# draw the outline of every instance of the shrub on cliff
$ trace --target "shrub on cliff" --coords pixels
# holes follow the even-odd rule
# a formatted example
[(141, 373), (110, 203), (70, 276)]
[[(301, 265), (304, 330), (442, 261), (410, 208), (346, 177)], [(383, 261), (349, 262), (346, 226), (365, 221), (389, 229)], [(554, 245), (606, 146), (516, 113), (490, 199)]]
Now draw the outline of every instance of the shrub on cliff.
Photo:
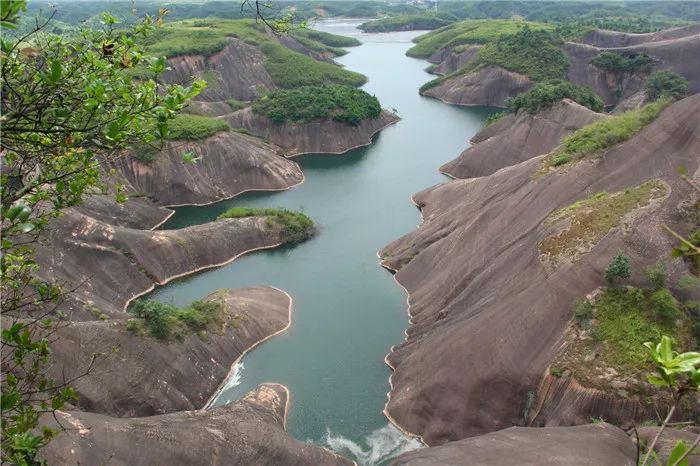
[(539, 112), (543, 108), (549, 107), (565, 98), (570, 99), (596, 112), (602, 111), (605, 103), (587, 86), (580, 86), (564, 80), (556, 80), (548, 82), (539, 83), (532, 87), (529, 91), (519, 94), (515, 97), (506, 99), (505, 103), (509, 111), (516, 114), (518, 110), (523, 109), (532, 114)]
[(347, 86), (331, 85), (327, 86), (309, 86), (296, 89), (274, 91), (255, 102), (252, 111), (269, 117), (275, 124), (290, 123), (294, 124), (307, 123), (314, 120), (329, 118), (352, 125), (358, 125), (362, 120), (377, 118), (381, 112), (381, 107), (376, 97), (370, 95), (362, 90)]
[(176, 140), (202, 140), (224, 131), (229, 131), (230, 127), (226, 121), (217, 118), (187, 114), (180, 114), (172, 120), (168, 128), (167, 139)]
[(631, 275), (631, 270), (628, 257), (623, 253), (621, 252), (613, 258), (605, 270), (605, 280), (612, 286), (616, 285), (621, 279), (629, 278)]
[(590, 63), (601, 69), (617, 73), (628, 73), (630, 74), (649, 71), (653, 62), (652, 58), (645, 54), (641, 53), (628, 53), (608, 52), (606, 51), (595, 57)]
[(152, 336), (159, 339), (182, 339), (189, 333), (198, 332), (214, 326), (220, 326), (222, 322), (222, 316), (223, 304), (219, 301), (194, 301), (188, 306), (180, 308), (174, 305), (153, 300), (136, 300), (129, 311), (137, 318), (127, 321), (127, 329), (137, 333), (147, 329), (148, 333)]
[(669, 71), (658, 71), (650, 74), (646, 81), (646, 91), (648, 99), (655, 100), (662, 97), (666, 97), (674, 99), (679, 99), (685, 96), (688, 92), (688, 81), (682, 76), (676, 73)]
[(256, 208), (234, 207), (219, 215), (217, 219), (239, 218), (250, 217), (267, 217), (267, 226), (272, 227), (276, 226), (280, 227), (285, 235), (285, 242), (293, 243), (305, 240), (313, 236), (315, 232), (315, 226), (312, 219), (302, 212), (289, 210), (284, 208)]

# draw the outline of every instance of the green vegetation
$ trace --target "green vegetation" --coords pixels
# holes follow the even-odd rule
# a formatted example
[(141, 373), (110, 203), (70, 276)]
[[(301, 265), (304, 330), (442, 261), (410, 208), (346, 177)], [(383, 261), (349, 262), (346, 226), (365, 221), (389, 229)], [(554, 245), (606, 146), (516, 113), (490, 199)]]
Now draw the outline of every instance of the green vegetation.
[(256, 208), (234, 207), (219, 215), (217, 219), (241, 218), (250, 217), (267, 217), (266, 225), (269, 227), (280, 227), (286, 236), (286, 242), (291, 243), (300, 242), (313, 236), (315, 232), (315, 226), (312, 219), (302, 212), (298, 211), (293, 211), (282, 208)]
[(619, 225), (624, 215), (628, 214), (639, 208), (646, 206), (654, 199), (662, 197), (666, 192), (666, 186), (659, 181), (651, 180), (638, 185), (612, 194), (602, 192), (568, 206), (551, 214), (547, 221), (552, 223), (564, 220), (568, 222), (568, 227), (557, 234), (546, 238), (539, 244), (539, 249), (542, 254), (548, 255), (550, 259), (556, 259), (561, 256), (574, 257), (581, 252), (581, 248), (589, 248), (593, 246), (613, 228)]
[(649, 267), (644, 270), (644, 275), (648, 285), (649, 285), (650, 289), (657, 291), (662, 289), (666, 287), (668, 278), (668, 272), (665, 266), (661, 263)]
[(631, 276), (631, 269), (628, 256), (621, 252), (615, 256), (605, 269), (605, 279), (610, 286), (616, 286), (620, 280), (628, 278)]
[(557, 80), (543, 83), (539, 83), (532, 87), (528, 92), (522, 93), (513, 98), (506, 99), (506, 105), (509, 111), (516, 114), (521, 108), (532, 114), (538, 113), (541, 109), (549, 107), (565, 98), (570, 99), (596, 112), (602, 111), (605, 103), (587, 86), (580, 86), (564, 80)]
[(391, 16), (384, 18), (363, 23), (358, 28), (366, 32), (374, 33), (381, 32), (417, 30), (431, 30), (446, 26), (458, 20), (457, 17), (449, 13), (436, 13), (432, 11), (427, 11), (417, 14)]
[(229, 131), (230, 128), (226, 121), (216, 118), (204, 116), (185, 114), (180, 114), (172, 120), (168, 128), (167, 139), (176, 140), (201, 140), (212, 136), (220, 132)]
[(232, 98), (225, 101), (231, 109), (233, 111), (235, 111), (240, 110), (249, 106), (251, 104), (248, 102), (243, 102)]
[(583, 298), (580, 298), (576, 300), (575, 299), (572, 309), (574, 317), (579, 324), (584, 324), (592, 319), (593, 315), (593, 306), (588, 300)]
[(569, 63), (568, 56), (559, 48), (560, 40), (551, 32), (544, 30), (535, 30), (526, 25), (513, 34), (501, 35), (496, 39), (486, 44), (479, 50), (478, 59), (479, 63), (486, 65), (496, 65), (511, 71), (527, 75), (535, 81), (541, 81), (565, 78)]
[(688, 92), (688, 81), (682, 76), (674, 72), (668, 71), (658, 71), (650, 74), (646, 81), (646, 94), (649, 99), (654, 100), (661, 98), (679, 99), (685, 96)]
[(362, 90), (347, 86), (331, 85), (327, 86), (312, 86), (289, 90), (282, 90), (274, 91), (258, 100), (253, 105), (253, 111), (266, 116), (278, 125), (287, 122), (294, 123), (305, 123), (319, 119), (329, 118), (352, 125), (358, 125), (362, 120), (377, 118), (381, 112), (381, 107), (377, 99)]
[(277, 43), (269, 42), (262, 45), (262, 50), (267, 57), (265, 67), (275, 83), (284, 88), (292, 88), (304, 86), (315, 86), (327, 84), (340, 84), (358, 87), (366, 83), (366, 77), (361, 74), (349, 71), (331, 63), (318, 61), (297, 52), (291, 50)]
[(165, 340), (176, 339), (182, 339), (189, 334), (204, 331), (211, 328), (220, 328), (223, 323), (222, 315), (223, 303), (215, 300), (205, 301), (194, 301), (188, 307), (179, 308), (174, 305), (153, 300), (137, 300), (128, 311), (136, 317), (127, 321), (127, 330), (140, 334), (148, 334), (156, 338)]
[(413, 40), (417, 44), (407, 51), (407, 56), (418, 58), (427, 58), (443, 47), (454, 47), (466, 44), (483, 44), (496, 39), (503, 35), (513, 34), (526, 27), (549, 30), (553, 29), (553, 25), (516, 20), (470, 20), (448, 25), (420, 36)]
[(362, 43), (355, 38), (347, 37), (310, 29), (292, 29), (289, 34), (300, 43), (310, 50), (321, 53), (328, 53), (336, 56), (340, 56), (348, 53), (341, 47), (351, 47), (358, 46)]
[(631, 52), (627, 53), (609, 52), (605, 51), (595, 57), (590, 63), (601, 69), (621, 74), (631, 74), (650, 71), (651, 67), (653, 63), (653, 59), (644, 53)]
[(630, 138), (655, 119), (658, 115), (669, 103), (669, 99), (661, 99), (656, 102), (648, 104), (640, 109), (631, 110), (623, 113), (598, 120), (580, 129), (563, 139), (562, 143), (545, 161), (546, 166), (559, 166), (581, 158), (587, 155), (601, 153)]
[(486, 119), (484, 123), (484, 127), (488, 126), (502, 119), (511, 113), (507, 111), (499, 111), (501, 112), (496, 112), (489, 115)]
[[(236, 37), (252, 45), (258, 46), (266, 56), (265, 67), (275, 83), (280, 87), (289, 88), (307, 85), (340, 84), (360, 86), (366, 82), (366, 78), (360, 74), (346, 70), (334, 64), (317, 60), (283, 46), (266, 32), (263, 24), (250, 20), (229, 20), (214, 18), (213, 19), (181, 21), (164, 26), (148, 39), (148, 51), (152, 54), (170, 57), (188, 54), (212, 55), (222, 50), (229, 42), (229, 37)], [(292, 32), (294, 37), (312, 50), (339, 52), (328, 44), (355, 44), (354, 39), (306, 30)]]
[(681, 26), (689, 24), (688, 21), (656, 16), (627, 15), (629, 16), (603, 16), (574, 19), (568, 18), (558, 25), (554, 31), (565, 40), (576, 41), (583, 39), (587, 34), (595, 29), (600, 29), (624, 32), (637, 33), (644, 33), (653, 32), (668, 28)]

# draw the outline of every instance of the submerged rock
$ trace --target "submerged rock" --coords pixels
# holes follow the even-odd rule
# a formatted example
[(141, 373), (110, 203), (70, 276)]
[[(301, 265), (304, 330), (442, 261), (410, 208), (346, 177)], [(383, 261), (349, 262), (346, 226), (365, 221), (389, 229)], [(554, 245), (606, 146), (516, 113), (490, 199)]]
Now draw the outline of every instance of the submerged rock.
[[(603, 272), (609, 260), (622, 249), (630, 258), (633, 270), (641, 270), (666, 256), (676, 243), (659, 228), (664, 223), (683, 233), (691, 228), (689, 216), (683, 214), (683, 204), (693, 192), (676, 174), (679, 165), (694, 174), (700, 165), (700, 93), (672, 104), (635, 136), (604, 153), (541, 175), (542, 155), (484, 177), (457, 180), (427, 189), (414, 196), (414, 202), (421, 207), (423, 222), (418, 229), (379, 251), (384, 265), (396, 271), (396, 279), (408, 290), (411, 322), (406, 341), (396, 346), (386, 359), (394, 371), (386, 413), (407, 431), (420, 435), (430, 446), (492, 431), (523, 422), (529, 392), (533, 392), (557, 350), (571, 318), (571, 302), (603, 284)], [(543, 240), (559, 233), (562, 227), (547, 220), (553, 212), (600, 192), (617, 193), (651, 179), (662, 181), (666, 195), (638, 209), (579, 252), (550, 265), (540, 256), (539, 245)], [(678, 259), (668, 268), (672, 277), (682, 274), (687, 266)]]
[(232, 128), (243, 128), (255, 136), (268, 140), (283, 148), (287, 157), (312, 153), (343, 153), (355, 148), (371, 144), (373, 136), (383, 129), (397, 122), (400, 118), (392, 113), (384, 110), (378, 118), (362, 120), (356, 127), (351, 125), (330, 119), (318, 120), (303, 124), (275, 124), (267, 117), (253, 112), (252, 108), (247, 108), (225, 116), (226, 120)]
[(568, 99), (566, 99), (534, 115), (522, 110), (516, 115), (511, 113), (483, 129), (472, 138), (473, 146), (464, 151), (458, 158), (449, 162), (441, 167), (440, 171), (454, 178), (469, 178), (489, 175), (504, 167), (515, 165), (538, 155), (546, 154), (559, 144), (563, 137), (605, 115), (597, 113)]
[(430, 465), (457, 466), (463, 465), (478, 466), (499, 466), (508, 465), (531, 466), (632, 466), (636, 465), (636, 447), (623, 431), (609, 424), (602, 423), (563, 428), (524, 428), (514, 427), (485, 435), (448, 443), (442, 446), (419, 450), (402, 455), (392, 462), (391, 466), (426, 466)]
[(57, 411), (56, 420), (66, 429), (41, 451), (50, 464), (75, 465), (91, 465), (102, 464), (131, 466), (160, 464), (173, 466), (220, 465), (304, 465), (353, 465), (350, 461), (322, 448), (295, 440), (285, 432), (285, 421), (289, 396), (287, 389), (280, 384), (263, 384), (240, 400), (228, 405), (204, 411), (188, 411), (157, 416), (126, 419), (76, 411)]

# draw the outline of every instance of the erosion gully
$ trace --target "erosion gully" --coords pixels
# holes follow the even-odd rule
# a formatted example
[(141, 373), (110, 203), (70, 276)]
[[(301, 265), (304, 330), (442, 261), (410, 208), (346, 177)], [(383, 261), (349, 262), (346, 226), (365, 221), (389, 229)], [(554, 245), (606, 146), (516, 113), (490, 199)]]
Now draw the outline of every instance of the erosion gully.
[(429, 63), (404, 56), (417, 32), (366, 34), (355, 28), (360, 22), (349, 20), (327, 20), (314, 25), (319, 30), (356, 37), (363, 43), (336, 61), (370, 78), (364, 89), (378, 97), (384, 108), (395, 109), (403, 120), (379, 133), (372, 145), (340, 155), (312, 155), (295, 158), (307, 176), (304, 183), (285, 192), (251, 193), (207, 206), (177, 208), (176, 214), (161, 228), (172, 229), (212, 221), (220, 213), (233, 206), (282, 207), (305, 210), (321, 227), (319, 236), (300, 245), (249, 254), (225, 266), (177, 280), (155, 290), (148, 298), (185, 305), (218, 289), (269, 284), (287, 291), (294, 299), (291, 328), (248, 353), (235, 368), (213, 405), (221, 405), (236, 399), (265, 381), (285, 384), (291, 392), (287, 429), (296, 438), (326, 446), (356, 460), (360, 465), (382, 465), (395, 455), (421, 446), (419, 442), (400, 433), (382, 414), (389, 386), (390, 370), (383, 361), (391, 346), (401, 342), (408, 323), (405, 292), (393, 280), (391, 274), (379, 266), (376, 252), (383, 246), (418, 226), (420, 214), (410, 200), (411, 194), (446, 180), (436, 168), (459, 154), (493, 109), (456, 107), (418, 95), (418, 87), (433, 77), (423, 70)]

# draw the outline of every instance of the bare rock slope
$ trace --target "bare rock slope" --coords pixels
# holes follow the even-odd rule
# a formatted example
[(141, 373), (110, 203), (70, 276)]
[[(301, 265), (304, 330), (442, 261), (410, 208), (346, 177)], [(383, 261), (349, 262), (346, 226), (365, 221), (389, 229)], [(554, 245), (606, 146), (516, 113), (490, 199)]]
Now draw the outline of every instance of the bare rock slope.
[(505, 99), (526, 91), (532, 86), (532, 82), (527, 76), (509, 71), (497, 66), (488, 66), (476, 71), (459, 75), (446, 80), (436, 86), (424, 91), (423, 95), (434, 97), (451, 104), (470, 106), (482, 106), (503, 107)]
[(268, 225), (265, 218), (255, 217), (222, 220), (181, 229), (154, 231), (113, 225), (76, 210), (69, 210), (60, 218), (53, 221), (34, 250), (42, 275), (62, 282), (64, 289), (77, 289), (70, 295), (74, 302), (73, 320), (93, 320), (96, 313), (120, 317), (129, 300), (151, 290), (156, 285), (199, 270), (223, 264), (249, 251), (277, 246), (286, 240), (280, 228)]
[(566, 99), (534, 115), (524, 111), (506, 116), (478, 132), (471, 141), (474, 145), (466, 150), (457, 158), (442, 166), (440, 171), (454, 178), (469, 178), (489, 175), (505, 167), (517, 164), (533, 157), (547, 153), (557, 146), (563, 137), (603, 116), (570, 100)]
[(392, 466), (427, 466), (431, 465), (458, 466), (467, 464), (477, 466), (495, 466), (510, 465), (531, 466), (632, 466), (636, 464), (636, 447), (623, 431), (609, 424), (588, 425), (565, 428), (510, 428), (497, 432), (454, 442), (441, 446), (410, 452), (400, 456), (392, 462)]
[(49, 464), (74, 465), (93, 465), (102, 464), (130, 466), (164, 464), (176, 466), (247, 465), (317, 465), (322, 466), (349, 465), (353, 463), (327, 450), (295, 440), (285, 432), (285, 420), (289, 395), (285, 387), (277, 384), (263, 384), (240, 400), (228, 405), (205, 411), (188, 411), (151, 417), (123, 419), (98, 414), (72, 411), (57, 413), (56, 420), (68, 429), (51, 441), (43, 451)]
[[(303, 174), (297, 164), (278, 155), (280, 148), (263, 142), (259, 139), (230, 131), (220, 133), (201, 141), (191, 142), (176, 141), (169, 143), (151, 162), (144, 162), (135, 157), (122, 157), (115, 162), (118, 170), (135, 191), (146, 195), (158, 205), (172, 206), (177, 205), (201, 205), (233, 197), (245, 191), (256, 190), (270, 191), (287, 189), (303, 181)], [(197, 163), (184, 164), (181, 159), (182, 152), (193, 152), (199, 159)]]
[(574, 83), (590, 86), (607, 104), (614, 104), (633, 95), (643, 88), (646, 75), (619, 75), (612, 72), (600, 69), (590, 62), (602, 52), (612, 52), (626, 54), (634, 54), (643, 53), (649, 55), (654, 61), (653, 70), (665, 70), (677, 72), (689, 80), (689, 93), (700, 92), (700, 26), (695, 25), (648, 34), (634, 34), (599, 31), (590, 34), (580, 43), (565, 43), (565, 50), (569, 56), (570, 62), (567, 78)]
[(330, 119), (318, 120), (303, 124), (275, 124), (266, 116), (257, 114), (249, 107), (224, 117), (232, 128), (243, 128), (254, 135), (267, 140), (283, 148), (286, 157), (311, 153), (343, 153), (355, 148), (371, 144), (373, 136), (380, 131), (398, 121), (399, 117), (389, 111), (382, 111), (378, 118), (362, 120), (357, 127)]
[(83, 410), (122, 417), (146, 416), (202, 408), (224, 380), (232, 366), (242, 354), (262, 341), (287, 328), (290, 323), (292, 301), (285, 292), (269, 287), (252, 287), (217, 291), (205, 299), (222, 303), (222, 326), (199, 335), (192, 333), (181, 340), (159, 340), (149, 336), (134, 334), (126, 329), (127, 315), (117, 319), (75, 322), (58, 330), (58, 339), (52, 348), (57, 362), (51, 369), (58, 376), (72, 378), (80, 374), (90, 365), (93, 354), (101, 354), (92, 364), (90, 372), (73, 384), (80, 397), (79, 405)]
[[(406, 430), (421, 435), (430, 446), (492, 431), (523, 421), (529, 393), (535, 390), (569, 323), (571, 302), (602, 284), (603, 270), (612, 257), (622, 249), (629, 255), (634, 270), (641, 270), (667, 255), (675, 243), (659, 229), (662, 222), (684, 233), (691, 227), (681, 208), (692, 192), (677, 176), (677, 166), (685, 166), (689, 173), (695, 173), (700, 163), (700, 94), (672, 104), (634, 137), (603, 154), (540, 176), (542, 157), (536, 157), (486, 177), (452, 181), (415, 194), (414, 201), (422, 210), (423, 223), (417, 230), (392, 243), (380, 252), (384, 265), (396, 271), (396, 279), (408, 290), (411, 322), (406, 341), (392, 349), (386, 360), (394, 370), (387, 414)], [(664, 195), (638, 208), (609, 231), (582, 250), (551, 264), (540, 253), (540, 243), (566, 230), (566, 225), (554, 224), (547, 220), (551, 213), (600, 192), (616, 193), (639, 185), (653, 178), (664, 185)], [(686, 269), (678, 260), (671, 272), (677, 274)]]

